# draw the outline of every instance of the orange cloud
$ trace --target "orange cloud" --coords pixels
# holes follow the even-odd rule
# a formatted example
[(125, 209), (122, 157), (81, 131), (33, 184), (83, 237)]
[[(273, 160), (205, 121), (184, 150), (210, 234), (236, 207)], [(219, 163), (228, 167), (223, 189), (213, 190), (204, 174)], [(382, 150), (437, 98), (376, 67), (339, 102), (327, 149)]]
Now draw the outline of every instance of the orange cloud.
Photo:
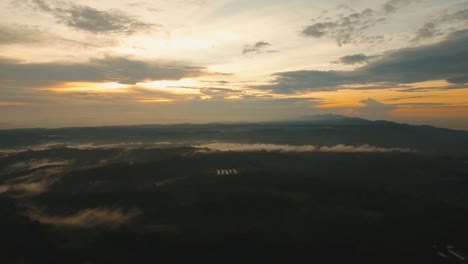
[(444, 81), (430, 81), (432, 82), (415, 83), (410, 86), (422, 90), (406, 91), (407, 87), (398, 87), (387, 89), (373, 89), (369, 90), (351, 89), (347, 89), (335, 91), (312, 92), (298, 96), (300, 98), (313, 98), (322, 103), (315, 107), (323, 109), (344, 108), (355, 109), (363, 107), (362, 101), (368, 98), (372, 98), (386, 105), (392, 105), (396, 107), (392, 114), (400, 116), (430, 116), (457, 117), (464, 116), (468, 107), (468, 88), (460, 89), (451, 89), (447, 87), (448, 83)]
[(53, 87), (49, 87), (45, 89), (40, 89), (59, 93), (76, 92), (88, 92), (111, 93), (126, 93), (130, 91), (129, 89), (132, 85), (127, 85), (114, 82), (99, 83), (89, 82), (71, 82), (67, 83), (63, 83)]
[(142, 99), (137, 102), (144, 103), (169, 103), (174, 101), (172, 99), (162, 98), (150, 98), (146, 99)]
[(449, 118), (453, 117), (460, 118), (468, 118), (468, 106), (459, 106), (461, 107), (453, 106), (444, 106), (426, 107), (422, 107), (404, 106), (394, 110), (392, 114), (396, 116), (403, 116), (420, 117), (443, 118)]

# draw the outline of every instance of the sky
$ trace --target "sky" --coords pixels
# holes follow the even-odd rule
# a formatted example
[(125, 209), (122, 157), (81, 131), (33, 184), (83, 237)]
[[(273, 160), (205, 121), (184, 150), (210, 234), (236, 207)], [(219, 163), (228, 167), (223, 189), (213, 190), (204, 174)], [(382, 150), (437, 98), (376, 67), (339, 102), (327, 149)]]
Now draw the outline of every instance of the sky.
[(310, 0), (157, 0), (153, 1), (123, 0), (0, 0), (0, 128), (53, 127), (222, 122), (248, 122), (301, 119), (308, 116), (329, 113), (366, 118), (468, 130), (468, 6), (468, 1), (454, 0), (347, 0), (314, 1)]

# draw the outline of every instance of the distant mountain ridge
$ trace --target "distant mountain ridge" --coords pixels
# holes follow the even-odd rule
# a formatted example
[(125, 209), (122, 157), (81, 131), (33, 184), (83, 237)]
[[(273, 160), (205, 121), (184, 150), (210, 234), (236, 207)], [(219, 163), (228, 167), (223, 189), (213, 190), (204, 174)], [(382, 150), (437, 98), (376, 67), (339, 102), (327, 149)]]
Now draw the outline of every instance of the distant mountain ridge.
[(314, 115), (304, 116), (302, 118), (295, 120), (289, 122), (304, 123), (318, 124), (331, 125), (364, 125), (372, 123), (372, 121), (357, 117), (351, 117), (339, 115), (331, 114), (322, 114), (318, 115)]
[(42, 127), (30, 128), (22, 128), (0, 129), (0, 133), (3, 131), (40, 131), (44, 130), (48, 131), (69, 130), (95, 129), (118, 128), (167, 128), (176, 127), (180, 128), (191, 127), (204, 127), (227, 126), (233, 126), (238, 125), (242, 126), (249, 125), (257, 125), (274, 124), (278, 125), (287, 124), (304, 124), (327, 125), (394, 125), (427, 128), (446, 130), (464, 132), (468, 135), (468, 131), (462, 130), (458, 130), (447, 128), (436, 127), (429, 125), (416, 125), (384, 120), (377, 120), (373, 121), (358, 117), (351, 117), (342, 115), (330, 114), (307, 115), (297, 119), (287, 120), (268, 121), (250, 122), (220, 122), (198, 123), (153, 124), (123, 125), (86, 126), (78, 127), (40, 128)]
[(294, 145), (308, 145), (327, 146), (340, 144), (353, 145), (369, 145), (390, 148), (407, 148), (430, 153), (468, 153), (468, 131), (403, 124), (383, 120), (373, 121), (360, 118), (326, 114), (327, 115), (307, 116), (296, 120), (276, 121), (252, 123), (218, 123), (196, 124), (155, 125), (113, 126), (74, 128), (0, 130), (0, 149), (26, 148), (43, 144), (62, 145), (92, 144), (96, 145), (115, 144), (132, 144), (137, 143), (142, 146), (159, 142), (179, 144), (191, 146), (207, 142), (228, 142)]
[(291, 122), (304, 122), (317, 124), (340, 125), (368, 125), (372, 124), (377, 125), (396, 125), (417, 127), (421, 127), (439, 129), (468, 132), (464, 130), (458, 130), (446, 128), (436, 127), (429, 125), (416, 125), (385, 120), (377, 120), (373, 121), (366, 119), (358, 117), (351, 117), (342, 115), (330, 114), (321, 114), (317, 115), (304, 116), (296, 121)]

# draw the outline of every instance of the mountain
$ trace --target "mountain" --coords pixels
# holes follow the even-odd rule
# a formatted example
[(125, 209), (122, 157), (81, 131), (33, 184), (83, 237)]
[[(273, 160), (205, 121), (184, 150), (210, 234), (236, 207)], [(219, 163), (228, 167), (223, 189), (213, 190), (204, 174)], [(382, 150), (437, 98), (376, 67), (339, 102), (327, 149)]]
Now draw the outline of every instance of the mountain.
[(428, 153), (449, 154), (466, 153), (468, 149), (468, 132), (425, 126), (419, 126), (383, 121), (373, 121), (357, 118), (329, 114), (316, 116), (308, 116), (298, 120), (269, 122), (228, 124), (224, 123), (197, 124), (156, 125), (95, 127), (47, 129), (30, 129), (0, 130), (0, 149), (28, 148), (40, 145), (47, 145), (60, 146), (74, 144), (91, 144), (95, 145), (114, 144), (152, 144), (156, 143), (179, 144), (186, 146), (196, 145), (205, 142), (216, 142), (276, 144), (307, 145), (327, 146), (340, 144), (351, 145), (368, 145), (391, 148), (407, 148)]
[(206, 263), (298, 263), (308, 260), (319, 263), (441, 263), (437, 251), (446, 252), (448, 240), (460, 253), (468, 252), (468, 192), (468, 132), (331, 115), (322, 115), (287, 121), (262, 123), (150, 125), (77, 128), (0, 130), (0, 246), (4, 251), (2, 263), (134, 263), (185, 263), (202, 261)]
[(364, 125), (372, 123), (372, 121), (356, 117), (349, 117), (340, 115), (330, 114), (322, 114), (320, 115), (316, 115), (306, 116), (302, 117), (301, 121), (304, 122), (316, 124), (331, 125)]

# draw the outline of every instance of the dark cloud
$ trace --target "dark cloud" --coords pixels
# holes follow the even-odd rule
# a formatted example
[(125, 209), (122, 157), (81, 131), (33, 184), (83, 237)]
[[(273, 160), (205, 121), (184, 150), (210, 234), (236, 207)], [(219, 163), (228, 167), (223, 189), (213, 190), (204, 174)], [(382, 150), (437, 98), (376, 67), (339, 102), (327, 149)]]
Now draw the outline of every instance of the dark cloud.
[(86, 6), (75, 6), (75, 7), (66, 11), (67, 14), (62, 18), (62, 22), (71, 27), (95, 33), (117, 32), (128, 33), (130, 34), (141, 29), (146, 29), (151, 26), (129, 17), (118, 11), (112, 11), (108, 12), (102, 11)]
[(468, 8), (466, 8), (464, 9), (455, 11), (454, 13), (446, 14), (441, 18), (442, 20), (449, 21), (467, 21), (468, 19)]
[(245, 55), (249, 54), (250, 53), (254, 53), (258, 54), (263, 53), (269, 53), (278, 52), (276, 51), (267, 49), (269, 48), (273, 45), (272, 44), (267, 42), (261, 41), (259, 41), (254, 44), (250, 45), (250, 44), (244, 46), (242, 53)]
[(389, 14), (395, 13), (400, 9), (405, 7), (411, 4), (411, 2), (416, 2), (413, 0), (389, 0), (383, 4), (382, 9), (387, 13), (391, 13)]
[(303, 34), (305, 35), (314, 37), (319, 38), (327, 34), (330, 29), (335, 28), (337, 27), (337, 23), (333, 22), (318, 22), (320, 23), (315, 23), (309, 26), (302, 31)]
[(301, 92), (306, 90), (329, 89), (339, 89), (339, 85), (364, 84), (371, 84), (375, 83), (384, 84), (383, 88), (390, 83), (395, 85), (434, 80), (445, 80), (454, 84), (463, 84), (468, 82), (468, 44), (468, 29), (451, 33), (445, 40), (434, 44), (402, 49), (386, 53), (371, 61), (366, 65), (358, 68), (353, 71), (324, 71), (308, 70), (276, 73), (273, 75), (276, 79), (273, 84), (262, 86), (260, 88), (272, 90), (281, 93), (292, 93)]
[(432, 18), (418, 29), (411, 40), (411, 42), (416, 42), (447, 34), (453, 33), (455, 31), (462, 29), (466, 29), (468, 25), (468, 8), (464, 8), (445, 12), (441, 15)]
[(94, 59), (89, 62), (95, 65), (103, 74), (107, 78), (115, 80), (121, 83), (131, 84), (149, 79), (154, 80), (169, 79), (173, 80), (185, 77), (189, 77), (207, 74), (202, 67), (188, 65), (183, 63), (171, 62), (166, 63), (162, 62), (146, 62), (134, 60), (122, 57), (107, 57), (103, 59)]
[[(353, 72), (335, 71), (302, 70), (304, 71), (296, 71), (276, 73), (272, 75), (277, 79), (273, 83), (275, 84), (260, 86), (260, 88), (269, 89), (279, 93), (294, 93), (312, 89), (325, 89), (347, 83), (355, 83)], [(348, 78), (344, 77), (348, 74)]]
[(414, 36), (411, 40), (411, 42), (418, 42), (418, 41), (434, 37), (435, 36), (440, 35), (441, 33), (438, 29), (435, 23), (431, 22), (427, 22), (429, 23), (425, 23), (422, 27), (418, 29)]
[(330, 22), (327, 18), (324, 19), (320, 17), (314, 20), (313, 24), (306, 27), (302, 30), (302, 34), (309, 37), (318, 38), (326, 37), (335, 39), (338, 45), (340, 46), (351, 43), (363, 43), (372, 44), (377, 40), (383, 38), (380, 36), (373, 36), (370, 38), (364, 34), (368, 29), (376, 25), (385, 21), (385, 18), (377, 16), (375, 11), (371, 9), (367, 9), (361, 12), (356, 12), (346, 16), (341, 15)]
[(177, 62), (149, 62), (134, 60), (122, 57), (103, 57), (105, 58), (92, 59), (87, 62), (79, 63), (64, 63), (60, 62), (44, 63), (24, 63), (13, 60), (0, 58), (0, 86), (10, 86), (14, 87), (23, 86), (29, 87), (40, 86), (48, 86), (59, 83), (68, 82), (117, 82), (125, 84), (133, 84), (147, 80), (175, 80), (187, 77), (205, 75), (209, 75), (205, 68)]
[(364, 54), (354, 54), (356, 55), (351, 55), (342, 57), (338, 59), (339, 60), (332, 62), (335, 63), (340, 64), (351, 65), (367, 63), (370, 59), (375, 58), (375, 56), (368, 56)]
[(44, 34), (36, 28), (34, 28), (22, 25), (6, 24), (0, 24), (0, 45), (15, 44), (25, 44), (41, 42), (45, 39)]
[(58, 22), (73, 28), (94, 33), (120, 33), (131, 34), (141, 30), (146, 30), (152, 27), (154, 25), (142, 22), (118, 10), (113, 10), (105, 11), (82, 5), (78, 5), (71, 2), (63, 1), (51, 1), (47, 2), (42, 0), (17, 1), (13, 4), (20, 6), (28, 5), (36, 10), (50, 14), (56, 18)]
[(64, 38), (42, 29), (38, 27), (25, 25), (11, 24), (0, 24), (0, 45), (43, 45), (55, 45), (60, 44), (67, 45), (67, 47), (75, 46), (78, 47), (84, 47), (97, 46), (91, 43), (87, 43), (70, 39)]
[(389, 0), (383, 4), (380, 10), (376, 10), (369, 8), (359, 12), (346, 5), (338, 5), (337, 10), (343, 9), (353, 13), (346, 15), (340, 14), (334, 18), (323, 15), (329, 13), (325, 11), (318, 17), (312, 20), (314, 23), (302, 29), (302, 34), (309, 37), (318, 38), (328, 37), (335, 40), (339, 46), (341, 46), (352, 43), (357, 44), (371, 45), (383, 42), (385, 38), (381, 35), (367, 35), (366, 32), (377, 25), (385, 22), (388, 16), (418, 0)]

